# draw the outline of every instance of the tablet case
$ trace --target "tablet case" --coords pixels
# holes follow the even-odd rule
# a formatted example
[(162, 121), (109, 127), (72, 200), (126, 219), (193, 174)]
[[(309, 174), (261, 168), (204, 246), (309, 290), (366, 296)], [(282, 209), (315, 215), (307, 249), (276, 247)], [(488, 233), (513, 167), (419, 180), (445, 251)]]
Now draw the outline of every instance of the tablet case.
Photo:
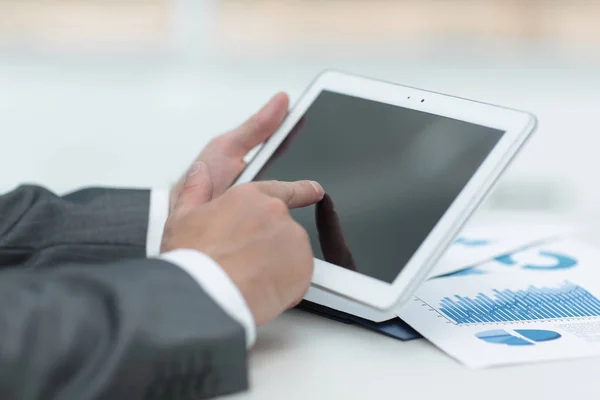
[(398, 317), (378, 323), (343, 312), (315, 303), (303, 300), (296, 308), (337, 321), (349, 324), (356, 324), (389, 337), (404, 341), (422, 338), (422, 336)]

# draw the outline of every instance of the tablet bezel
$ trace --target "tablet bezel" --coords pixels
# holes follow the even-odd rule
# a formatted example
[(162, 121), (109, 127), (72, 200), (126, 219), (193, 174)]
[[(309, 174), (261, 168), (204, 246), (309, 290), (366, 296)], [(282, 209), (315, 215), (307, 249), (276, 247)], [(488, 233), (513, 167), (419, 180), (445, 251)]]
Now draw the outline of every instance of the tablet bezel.
[(495, 182), (535, 128), (537, 119), (528, 113), (482, 103), (335, 71), (326, 71), (317, 77), (291, 110), (279, 128), (255, 155), (234, 185), (252, 181), (264, 165), (318, 96), (324, 90), (357, 97), (446, 117), (505, 131), (503, 136), (407, 263), (391, 284), (329, 263), (316, 258), (312, 282), (315, 286), (381, 310), (387, 310), (404, 302), (424, 279)]

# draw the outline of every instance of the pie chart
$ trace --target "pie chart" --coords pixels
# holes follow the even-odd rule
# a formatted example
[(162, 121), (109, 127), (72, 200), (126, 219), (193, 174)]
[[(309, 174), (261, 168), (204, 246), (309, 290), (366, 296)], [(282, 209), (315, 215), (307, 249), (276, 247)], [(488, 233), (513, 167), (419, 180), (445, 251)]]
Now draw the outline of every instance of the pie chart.
[(501, 344), (511, 346), (532, 346), (538, 343), (551, 341), (559, 339), (562, 336), (557, 332), (549, 330), (519, 329), (513, 330), (491, 330), (480, 332), (474, 335), (479, 339), (488, 343), (497, 344)]

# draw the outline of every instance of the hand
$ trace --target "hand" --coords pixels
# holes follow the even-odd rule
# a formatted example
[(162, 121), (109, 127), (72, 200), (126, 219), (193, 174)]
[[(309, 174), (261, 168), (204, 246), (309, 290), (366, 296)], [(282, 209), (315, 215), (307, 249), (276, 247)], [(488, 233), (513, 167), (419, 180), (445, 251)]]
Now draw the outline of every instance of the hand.
[(200, 174), (203, 179), (196, 179), (195, 195), (204, 203), (209, 201), (225, 192), (244, 169), (246, 165), (243, 158), (249, 151), (269, 138), (281, 124), (287, 113), (289, 105), (289, 100), (287, 94), (279, 93), (272, 98), (262, 109), (238, 128), (215, 138), (208, 144), (184, 175), (173, 188), (170, 195), (170, 211), (173, 211), (177, 200), (184, 187), (187, 177)]
[(273, 319), (286, 309), (296, 305), (302, 299), (310, 284), (313, 268), (313, 254), (308, 235), (304, 229), (290, 217), (289, 208), (308, 206), (321, 200), (325, 191), (319, 184), (308, 181), (289, 183), (274, 181), (253, 182), (234, 187), (210, 202), (203, 205), (192, 189), (195, 181), (203, 180), (198, 173), (189, 178), (175, 205), (174, 209), (166, 224), (161, 248), (163, 252), (181, 248), (196, 249), (209, 256), (219, 264), (241, 291), (253, 315), (257, 325), (261, 325)]
[[(347, 269), (359, 272), (349, 248), (346, 243), (339, 219), (334, 206), (332, 198), (325, 192), (323, 199), (316, 205), (315, 212), (316, 225), (321, 248), (325, 261)], [(265, 164), (262, 171), (264, 171), (280, 157), (286, 152), (290, 145), (302, 130), (305, 124), (305, 117), (302, 117), (283, 141)], [(254, 178), (258, 181), (261, 177), (261, 172)]]

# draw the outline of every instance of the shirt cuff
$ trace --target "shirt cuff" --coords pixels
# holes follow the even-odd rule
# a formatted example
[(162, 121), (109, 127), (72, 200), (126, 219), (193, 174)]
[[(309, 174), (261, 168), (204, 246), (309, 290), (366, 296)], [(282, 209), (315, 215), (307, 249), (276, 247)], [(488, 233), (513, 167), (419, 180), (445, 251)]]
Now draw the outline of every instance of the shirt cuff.
[(162, 254), (159, 258), (169, 262), (179, 267), (189, 274), (216, 303), (231, 317), (242, 325), (245, 329), (247, 346), (249, 348), (254, 345), (256, 338), (256, 330), (254, 318), (244, 298), (238, 288), (218, 264), (208, 256), (195, 250), (187, 249), (179, 249)]
[(159, 190), (153, 189), (150, 193), (150, 201), (148, 225), (147, 231), (146, 250), (147, 257), (157, 257), (160, 253), (160, 248), (165, 224), (169, 214), (169, 200), (170, 192), (167, 190)]

